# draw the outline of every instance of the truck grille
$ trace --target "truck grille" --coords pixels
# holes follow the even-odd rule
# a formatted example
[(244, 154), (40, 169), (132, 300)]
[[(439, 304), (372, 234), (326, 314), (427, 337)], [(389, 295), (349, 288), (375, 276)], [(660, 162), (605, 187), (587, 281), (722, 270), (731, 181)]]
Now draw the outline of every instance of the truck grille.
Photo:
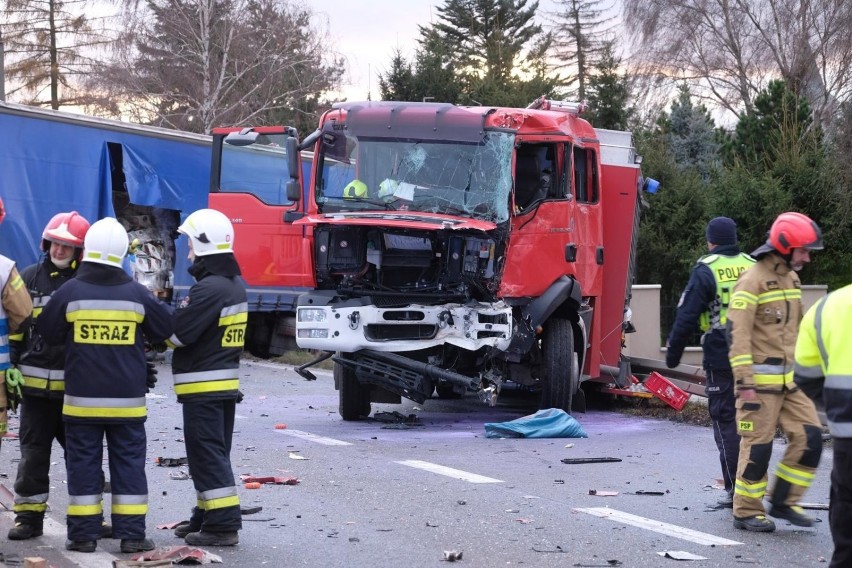
[(421, 324), (407, 325), (370, 324), (366, 326), (364, 332), (366, 338), (370, 341), (412, 340), (418, 340), (431, 339), (436, 336), (438, 328), (434, 325)]

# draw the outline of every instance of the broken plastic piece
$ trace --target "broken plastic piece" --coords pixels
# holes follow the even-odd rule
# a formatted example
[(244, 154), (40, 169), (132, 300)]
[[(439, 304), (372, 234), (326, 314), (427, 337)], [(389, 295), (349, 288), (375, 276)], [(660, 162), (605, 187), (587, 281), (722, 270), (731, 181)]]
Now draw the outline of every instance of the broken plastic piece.
[(598, 458), (565, 458), (561, 460), (562, 463), (569, 464), (580, 464), (597, 463), (620, 462), (623, 460), (619, 458), (607, 457), (600, 457)]
[(258, 513), (262, 511), (262, 506), (256, 506), (254, 507), (241, 507), (241, 515), (249, 515)]
[(458, 560), (462, 560), (463, 552), (461, 551), (443, 551), (443, 561), (453, 562)]
[(684, 551), (663, 551), (661, 552), (657, 552), (658, 555), (665, 557), (671, 558), (677, 560), (707, 560), (707, 558), (702, 556), (697, 555)]
[(617, 496), (619, 493), (616, 491), (603, 491), (594, 489), (590, 489), (589, 491), (589, 495), (602, 496)]
[(287, 425), (283, 423), (276, 423), (275, 425), (275, 429), (278, 430), (282, 430), (287, 428)]
[(261, 483), (255, 482), (249, 482), (244, 484), (245, 489), (259, 489), (262, 485)]
[(308, 460), (309, 458), (302, 456), (297, 453), (291, 451), (291, 452), (288, 453), (288, 457), (291, 459), (298, 460)]
[(259, 477), (247, 475), (242, 475), (241, 480), (245, 483), (273, 484), (286, 485), (295, 485), (299, 483), (298, 479), (294, 477), (279, 477), (275, 476)]
[(156, 457), (155, 462), (158, 466), (165, 467), (175, 467), (184, 466), (188, 465), (188, 461), (187, 457), (174, 458), (170, 458)]

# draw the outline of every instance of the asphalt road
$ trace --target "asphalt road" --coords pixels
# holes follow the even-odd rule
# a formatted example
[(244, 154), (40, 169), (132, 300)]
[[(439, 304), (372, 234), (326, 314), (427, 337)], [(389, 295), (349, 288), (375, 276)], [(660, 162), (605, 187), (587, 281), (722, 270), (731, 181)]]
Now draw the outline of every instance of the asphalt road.
[[(208, 549), (230, 567), (444, 567), (445, 552), (460, 553), (459, 567), (523, 566), (675, 566), (679, 561), (658, 554), (687, 552), (707, 559), (694, 562), (701, 567), (759, 566), (824, 566), (832, 550), (826, 510), (809, 511), (820, 520), (813, 528), (801, 529), (779, 520), (776, 534), (754, 534), (733, 529), (730, 511), (707, 507), (720, 498), (718, 458), (710, 429), (593, 409), (577, 418), (590, 437), (583, 439), (487, 439), (482, 424), (511, 420), (533, 412), (535, 401), (525, 393), (503, 393), (496, 408), (485, 407), (474, 396), (459, 400), (429, 400), (423, 405), (374, 405), (374, 411), (417, 415), (416, 426), (377, 421), (342, 422), (337, 413), (337, 397), (329, 373), (318, 372), (319, 380), (307, 383), (288, 367), (247, 360), (241, 379), (246, 401), (239, 405), (232, 460), (236, 475), (296, 477), (297, 485), (264, 485), (259, 489), (239, 489), (242, 507), (263, 507), (258, 513), (245, 515), (238, 547)], [(147, 474), (150, 494), (148, 528), (159, 549), (182, 544), (169, 530), (155, 527), (185, 519), (195, 499), (191, 480), (183, 479), (186, 468), (157, 466), (155, 459), (185, 456), (179, 407), (173, 396), (168, 368), (160, 363), (160, 382), (149, 398)], [(20, 543), (4, 538), (14, 519), (10, 510), (0, 513), (0, 550), (8, 567), (34, 556), (45, 558), (52, 567), (111, 567), (115, 559), (129, 559), (116, 540), (101, 540), (94, 555), (64, 551), (65, 470), (59, 446), (54, 446), (50, 510), (43, 537)], [(815, 483), (805, 499), (811, 503), (828, 503), (831, 450), (827, 445)], [(18, 443), (6, 438), (0, 452), (0, 481), (11, 489), (17, 465)], [(562, 458), (619, 458), (621, 462), (564, 464)], [(773, 463), (783, 452), (784, 440), (776, 440)], [(618, 493), (612, 496), (590, 495), (590, 491)]]

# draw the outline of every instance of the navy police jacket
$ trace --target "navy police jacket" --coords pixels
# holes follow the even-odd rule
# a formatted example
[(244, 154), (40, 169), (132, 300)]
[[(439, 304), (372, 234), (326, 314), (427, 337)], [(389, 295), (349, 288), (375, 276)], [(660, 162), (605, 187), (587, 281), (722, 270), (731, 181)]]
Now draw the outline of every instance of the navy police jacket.
[(65, 346), (65, 390), (63, 416), (66, 421), (97, 423), (120, 421), (141, 422), (146, 419), (147, 368), (144, 343), (145, 337), (152, 343), (163, 342), (173, 331), (173, 309), (160, 301), (144, 286), (132, 280), (121, 268), (83, 262), (75, 277), (54, 292), (37, 321), (37, 330), (48, 344)]
[[(666, 359), (668, 364), (679, 362), (688, 340), (697, 328), (701, 314), (707, 311), (716, 298), (717, 290), (716, 282), (710, 268), (699, 261), (693, 268), (689, 280), (678, 305), (676, 317), (668, 338)], [(728, 357), (728, 344), (725, 329), (710, 329), (702, 336), (703, 360), (703, 368), (709, 370), (730, 370), (730, 363)], [(712, 254), (731, 256), (741, 254), (738, 245), (720, 245), (713, 250)]]

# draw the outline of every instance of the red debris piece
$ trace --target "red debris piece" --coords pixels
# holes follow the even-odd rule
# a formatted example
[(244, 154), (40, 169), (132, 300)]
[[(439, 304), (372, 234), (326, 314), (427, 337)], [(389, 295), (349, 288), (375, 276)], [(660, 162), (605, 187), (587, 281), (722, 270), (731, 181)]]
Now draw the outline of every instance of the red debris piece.
[(294, 477), (284, 477), (274, 476), (260, 477), (248, 475), (241, 475), (240, 478), (243, 483), (280, 484), (278, 485), (295, 485), (299, 483), (298, 479)]
[(184, 520), (180, 520), (182, 521), (178, 521), (160, 524), (156, 525), (157, 530), (158, 529), (173, 529), (177, 527), (179, 525), (185, 522)]
[(189, 563), (184, 561), (189, 559), (190, 563), (204, 564), (214, 562), (221, 562), (221, 558), (205, 550), (200, 548), (183, 545), (157, 549), (132, 556), (132, 560), (141, 561), (145, 561), (170, 560), (174, 563)]

